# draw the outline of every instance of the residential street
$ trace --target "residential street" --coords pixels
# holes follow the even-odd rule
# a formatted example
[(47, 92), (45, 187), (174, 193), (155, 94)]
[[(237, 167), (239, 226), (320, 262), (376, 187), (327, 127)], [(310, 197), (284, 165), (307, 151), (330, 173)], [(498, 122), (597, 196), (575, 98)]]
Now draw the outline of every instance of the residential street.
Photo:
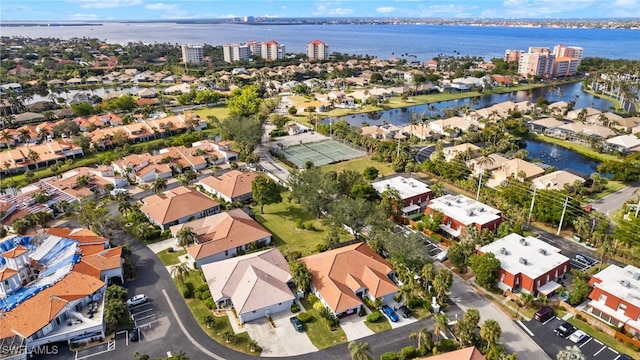
[(599, 200), (595, 201), (591, 203), (592, 207), (597, 210), (604, 213), (609, 216), (623, 205), (625, 201), (636, 196), (640, 195), (640, 184), (637, 183), (626, 187)]
[(493, 319), (499, 322), (502, 332), (500, 339), (500, 343), (504, 345), (509, 352), (517, 352), (519, 360), (537, 360), (550, 359), (543, 351), (512, 319), (481, 295), (477, 293), (475, 289), (468, 284), (458, 276), (454, 276), (454, 279), (450, 295), (450, 298), (464, 310), (468, 308), (477, 308), (481, 316), (481, 323), (487, 319)]

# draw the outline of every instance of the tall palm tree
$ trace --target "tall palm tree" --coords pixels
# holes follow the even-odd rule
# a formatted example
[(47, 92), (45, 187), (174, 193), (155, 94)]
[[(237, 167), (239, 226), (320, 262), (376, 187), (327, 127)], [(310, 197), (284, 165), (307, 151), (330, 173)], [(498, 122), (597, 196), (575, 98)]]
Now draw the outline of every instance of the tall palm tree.
[(31, 138), (29, 130), (25, 128), (18, 130), (18, 138), (20, 142), (25, 143), (25, 144), (29, 142)]
[(368, 343), (365, 342), (361, 343), (353, 341), (348, 344), (348, 349), (352, 360), (372, 360), (374, 359), (371, 353), (371, 351)]
[(499, 323), (495, 320), (491, 319), (488, 319), (481, 325), (479, 333), (481, 338), (487, 342), (487, 350), (492, 345), (497, 344), (498, 341), (501, 335), (501, 328)]
[(429, 349), (433, 347), (433, 343), (432, 334), (425, 328), (422, 329), (416, 332), (410, 334), (409, 338), (412, 339), (416, 339), (417, 341), (417, 349), (420, 349), (425, 348)]
[(8, 131), (6, 130), (2, 130), (4, 131), (0, 132), (0, 141), (6, 142), (8, 150), (9, 149), (11, 148), (11, 142), (14, 142), (14, 138), (12, 134)]
[(47, 129), (40, 129), (42, 130), (38, 131), (38, 140), (41, 142), (46, 142), (46, 141), (51, 134)]
[(186, 248), (188, 246), (195, 243), (197, 240), (197, 236), (193, 231), (192, 227), (185, 226), (177, 233), (178, 245)]
[(433, 280), (435, 273), (435, 269), (433, 263), (428, 263), (424, 265), (423, 266), (421, 270), (421, 276), (425, 283), (425, 287), (429, 287), (428, 286)]
[(28, 154), (28, 158), (32, 161), (33, 161), (36, 167), (36, 173), (39, 169), (39, 167), (38, 160), (40, 159), (40, 155), (39, 153), (32, 150), (29, 150)]
[(445, 333), (449, 332), (449, 328), (450, 329), (447, 316), (445, 314), (439, 313), (441, 314), (436, 314), (434, 318), (435, 320), (433, 331), (433, 332), (437, 339), (439, 339), (441, 333)]
[(151, 186), (151, 189), (155, 195), (167, 189), (167, 180), (162, 178), (156, 178), (153, 182)]
[(170, 273), (172, 277), (176, 278), (177, 279), (182, 282), (183, 281), (185, 276), (189, 274), (191, 270), (189, 267), (188, 263), (184, 262), (180, 263), (173, 266), (172, 267)]

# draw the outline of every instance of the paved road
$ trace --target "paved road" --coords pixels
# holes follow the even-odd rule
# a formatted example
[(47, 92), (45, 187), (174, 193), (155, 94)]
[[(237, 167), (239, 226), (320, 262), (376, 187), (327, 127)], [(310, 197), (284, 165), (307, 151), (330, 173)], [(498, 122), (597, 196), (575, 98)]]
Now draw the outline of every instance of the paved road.
[(598, 200), (591, 203), (592, 207), (597, 210), (604, 213), (609, 216), (614, 212), (619, 209), (626, 200), (633, 198), (640, 195), (640, 184), (636, 184), (638, 183), (628, 186), (618, 191), (603, 198)]
[(273, 175), (279, 179), (283, 182), (286, 183), (289, 175), (289, 171), (281, 165), (275, 160), (274, 160), (269, 151), (270, 135), (268, 133), (276, 127), (269, 125), (265, 125), (265, 132), (262, 139), (261, 143), (257, 147), (255, 151), (259, 156), (260, 160), (259, 164), (264, 170)]

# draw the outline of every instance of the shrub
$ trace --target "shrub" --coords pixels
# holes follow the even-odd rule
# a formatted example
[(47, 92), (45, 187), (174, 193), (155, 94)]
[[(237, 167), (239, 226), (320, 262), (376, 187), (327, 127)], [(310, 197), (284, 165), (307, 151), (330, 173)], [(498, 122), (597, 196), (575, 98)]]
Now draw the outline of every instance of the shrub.
[(398, 358), (397, 354), (393, 352), (385, 352), (380, 356), (380, 360), (397, 360)]
[(286, 257), (289, 262), (295, 261), (296, 260), (300, 258), (302, 254), (301, 253), (300, 251), (292, 251), (288, 253)]
[(402, 348), (400, 352), (400, 357), (403, 359), (410, 359), (414, 358), (416, 354), (416, 350), (414, 346), (409, 346)]
[(325, 307), (323, 303), (319, 301), (318, 301), (314, 303), (313, 306), (314, 309), (319, 312), (323, 311), (323, 310)]
[(308, 300), (312, 305), (318, 302), (319, 302), (319, 298), (313, 294), (311, 294), (308, 296)]
[(311, 222), (308, 222), (304, 223), (304, 228), (309, 231), (316, 231), (316, 229), (313, 223)]
[(329, 248), (330, 247), (326, 244), (321, 243), (316, 245), (316, 251), (319, 252), (323, 252), (328, 250)]
[(407, 307), (411, 308), (415, 308), (422, 307), (423, 305), (423, 300), (418, 298), (412, 298), (407, 301)]
[(193, 294), (193, 296), (194, 298), (202, 300), (202, 292), (198, 290), (196, 290)]
[(168, 249), (167, 247), (167, 253), (173, 253), (174, 251), (173, 247), (169, 247)]
[(300, 311), (300, 306), (296, 303), (294, 302), (291, 306), (291, 311), (292, 313), (296, 313)]
[(365, 308), (361, 306), (358, 312), (358, 314), (360, 317), (368, 315), (367, 314)]
[(305, 312), (299, 312), (301, 313), (297, 314), (297, 317), (301, 322), (306, 323), (310, 321), (312, 317), (309, 313)]
[(374, 323), (378, 321), (380, 317), (380, 312), (379, 314), (378, 310), (367, 315), (366, 320), (370, 323)]
[(185, 299), (190, 298), (192, 298), (193, 294), (193, 292), (187, 287), (182, 290), (182, 295)]
[(211, 297), (204, 299), (204, 304), (207, 308), (208, 309), (213, 309), (215, 306), (213, 299)]
[(197, 291), (204, 292), (209, 291), (209, 288), (207, 284), (206, 283), (201, 285), (197, 288)]
[(305, 229), (305, 225), (302, 219), (297, 219), (295, 223), (295, 227), (299, 229)]
[(212, 296), (209, 290), (205, 290), (207, 291), (201, 291), (200, 293), (200, 297), (197, 298), (201, 300), (206, 300), (212, 298)]

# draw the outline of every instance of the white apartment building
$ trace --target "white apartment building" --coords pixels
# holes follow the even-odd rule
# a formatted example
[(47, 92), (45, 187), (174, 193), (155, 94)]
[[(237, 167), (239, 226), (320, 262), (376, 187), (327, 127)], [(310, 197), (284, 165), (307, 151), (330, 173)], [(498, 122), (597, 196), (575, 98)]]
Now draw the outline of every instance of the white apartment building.
[(521, 54), (518, 64), (518, 74), (525, 77), (532, 76), (550, 77), (553, 73), (555, 61), (555, 55), (551, 54), (548, 48), (534, 48), (530, 47), (528, 52)]
[(583, 48), (581, 47), (570, 46), (566, 46), (562, 44), (557, 44), (554, 48), (553, 54), (557, 57), (566, 57), (576, 59), (579, 61), (582, 59), (583, 53)]
[(317, 60), (329, 60), (329, 46), (323, 42), (319, 40), (315, 40), (307, 43), (307, 54), (308, 60), (312, 61)]
[(252, 54), (250, 47), (246, 44), (228, 44), (223, 46), (223, 53), (224, 61), (228, 63), (232, 63), (238, 61), (246, 61), (250, 60)]
[(181, 46), (182, 52), (182, 59), (183, 63), (187, 64), (192, 63), (202, 63), (204, 59), (203, 46), (197, 45), (191, 45), (185, 44)]

